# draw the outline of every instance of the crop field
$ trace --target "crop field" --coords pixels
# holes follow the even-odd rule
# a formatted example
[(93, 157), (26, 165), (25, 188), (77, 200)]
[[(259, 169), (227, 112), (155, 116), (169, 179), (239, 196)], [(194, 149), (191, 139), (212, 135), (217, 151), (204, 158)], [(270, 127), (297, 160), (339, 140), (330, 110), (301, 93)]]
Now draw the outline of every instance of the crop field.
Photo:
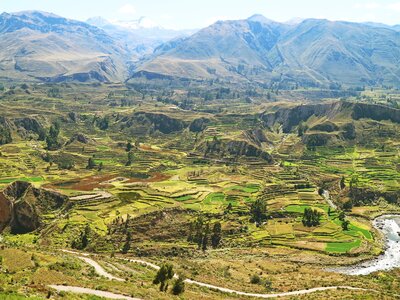
[[(170, 293), (160, 293), (152, 281), (156, 273), (152, 268), (123, 260), (127, 258), (142, 258), (159, 265), (163, 262), (171, 262), (176, 272), (187, 278), (232, 289), (255, 293), (287, 292), (323, 286), (347, 285), (349, 276), (332, 272), (328, 268), (356, 263), (373, 257), (383, 251), (382, 237), (371, 224), (372, 218), (384, 213), (400, 213), (399, 200), (395, 198), (400, 188), (400, 125), (390, 121), (350, 120), (350, 114), (344, 111), (329, 120), (339, 127), (354, 122), (357, 138), (350, 140), (336, 138), (341, 132), (332, 133), (327, 145), (308, 145), (305, 137), (299, 136), (296, 126), (289, 132), (282, 132), (280, 123), (268, 124), (259, 115), (265, 110), (289, 109), (295, 104), (281, 103), (268, 105), (234, 100), (231, 104), (193, 99), (198, 109), (185, 110), (155, 100), (155, 94), (142, 94), (123, 85), (93, 87), (71, 85), (61, 88), (61, 97), (53, 98), (46, 94), (47, 85), (32, 87), (29, 97), (17, 88), (14, 94), (1, 96), (1, 105), (8, 108), (3, 116), (10, 120), (25, 118), (38, 120), (46, 133), (53, 124), (59, 124), (58, 146), (51, 150), (47, 140), (39, 138), (35, 128), (11, 128), (12, 141), (0, 145), (0, 188), (4, 190), (15, 182), (25, 182), (39, 191), (52, 191), (67, 197), (66, 204), (42, 212), (39, 227), (28, 234), (16, 235), (7, 227), (2, 234), (0, 274), (0, 299), (25, 299), (23, 295), (38, 295), (27, 299), (42, 299), (47, 296), (69, 299), (100, 299), (95, 296), (52, 292), (48, 285), (64, 285), (79, 286), (147, 299), (170, 299)], [(352, 278), (352, 286), (376, 291), (323, 291), (313, 295), (314, 299), (342, 299), (348, 297), (391, 297), (391, 291), (400, 288), (399, 270)], [(237, 299), (241, 296), (188, 284), (180, 299)], [(124, 281), (111, 281), (98, 275), (93, 268), (72, 254), (61, 251), (70, 248), (88, 253), (106, 270)], [(322, 134), (312, 127), (325, 123), (327, 118), (314, 115), (304, 122), (310, 128), (306, 135)], [(208, 235), (209, 243), (205, 249), (195, 241), (199, 225)], [(221, 242), (215, 247), (211, 247), (211, 235), (217, 223), (221, 225)], [(257, 203), (265, 203), (266, 210), (259, 223), (251, 213)], [(308, 227), (303, 216), (310, 210), (318, 214), (318, 224)], [(257, 274), (263, 283), (251, 283), (251, 276)], [(119, 105), (121, 99), (129, 101), (129, 106)], [(34, 105), (36, 97), (43, 100)], [(347, 229), (342, 223), (348, 221)], [(299, 294), (298, 299), (307, 299)]]

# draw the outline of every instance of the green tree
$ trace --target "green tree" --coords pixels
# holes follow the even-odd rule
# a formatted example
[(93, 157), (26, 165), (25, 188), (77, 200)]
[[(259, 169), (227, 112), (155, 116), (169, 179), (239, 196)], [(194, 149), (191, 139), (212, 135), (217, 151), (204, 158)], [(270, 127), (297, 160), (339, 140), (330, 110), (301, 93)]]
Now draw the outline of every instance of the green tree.
[(253, 204), (252, 202), (250, 209), (251, 221), (255, 222), (258, 226), (259, 225), (267, 218), (266, 212), (267, 214), (267, 209), (266, 202), (262, 199), (258, 198)]
[(86, 169), (93, 169), (97, 166), (96, 165), (95, 161), (93, 157), (91, 157), (88, 159), (88, 163)]
[(350, 201), (346, 201), (343, 205), (343, 209), (346, 211), (351, 211), (352, 207), (353, 209), (353, 204), (352, 200), (348, 200)]
[(213, 227), (211, 239), (211, 243), (213, 248), (217, 248), (219, 245), (221, 241), (222, 237), (222, 229), (221, 224), (220, 222), (216, 222)]
[(177, 279), (176, 279), (172, 288), (172, 293), (175, 295), (179, 295), (183, 293), (185, 289), (185, 280), (183, 276), (179, 275)]
[(351, 188), (357, 187), (357, 186), (359, 182), (358, 175), (354, 174), (351, 177), (350, 183), (349, 186), (350, 184), (350, 189), (353, 189)]
[(302, 137), (307, 130), (308, 130), (308, 126), (303, 123), (305, 122), (301, 121), (298, 126), (298, 136), (301, 137)]
[(134, 158), (133, 152), (131, 150), (129, 153), (128, 151), (127, 158), (126, 166), (131, 166)]
[(168, 287), (168, 281), (173, 278), (174, 274), (173, 270), (173, 266), (170, 264), (163, 264), (158, 271), (153, 281), (153, 284), (160, 284), (160, 291), (166, 291)]
[(350, 222), (347, 220), (343, 220), (342, 225), (341, 223), (342, 228), (344, 231), (348, 231), (349, 229)]
[(346, 186), (345, 182), (345, 178), (343, 175), (340, 181), (340, 188), (343, 190)]
[(12, 138), (10, 128), (0, 127), (0, 145), (2, 145), (7, 144), (12, 142)]
[(47, 135), (45, 141), (46, 139), (47, 149), (50, 150), (56, 150), (60, 147), (60, 143), (58, 140), (59, 135), (60, 131), (60, 126), (58, 122), (54, 122), (50, 127), (49, 132)]
[(209, 240), (209, 224), (206, 224), (204, 232), (202, 239), (202, 243), (201, 245), (202, 251), (206, 251), (207, 249), (208, 244)]
[(303, 225), (309, 227), (314, 227), (319, 225), (320, 223), (320, 221), (321, 213), (316, 210), (314, 210), (310, 208), (305, 208), (302, 221)]
[(128, 253), (130, 249), (131, 245), (130, 247), (132, 236), (130, 231), (127, 232), (126, 240), (123, 246), (121, 253), (124, 254)]
[(131, 142), (128, 142), (126, 146), (126, 152), (130, 152), (133, 148), (133, 144), (132, 146)]
[(344, 221), (346, 216), (345, 215), (345, 214), (342, 210), (339, 214), (338, 218), (340, 221)]

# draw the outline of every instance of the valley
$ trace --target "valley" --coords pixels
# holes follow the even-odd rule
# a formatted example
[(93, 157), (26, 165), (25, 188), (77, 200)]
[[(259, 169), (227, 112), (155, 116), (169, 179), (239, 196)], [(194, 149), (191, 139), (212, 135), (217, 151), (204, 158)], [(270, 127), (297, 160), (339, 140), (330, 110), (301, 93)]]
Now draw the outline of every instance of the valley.
[[(195, 82), (185, 88), (174, 83), (149, 81), (132, 84), (30, 84), (6, 85), (0, 95), (1, 114), (0, 179), (0, 228), (2, 232), (0, 279), (2, 289), (0, 295), (12, 299), (42, 299), (48, 296), (58, 299), (93, 299), (98, 296), (149, 299), (228, 299), (286, 297), (299, 299), (396, 298), (399, 290), (399, 269), (391, 269), (360, 276), (344, 274), (334, 270), (369, 261), (384, 252), (386, 238), (373, 225), (373, 220), (382, 214), (399, 214), (399, 134), (400, 112), (393, 106), (396, 90), (363, 91), (343, 99), (331, 97), (311, 100), (315, 90), (283, 91), (266, 98), (270, 90), (238, 85), (225, 89), (217, 84), (210, 88)], [(185, 290), (179, 297), (160, 290), (153, 282), (158, 268), (172, 263), (175, 276), (169, 280), (170, 290), (180, 276), (185, 281)], [(302, 92), (308, 99), (301, 103), (291, 94)]]

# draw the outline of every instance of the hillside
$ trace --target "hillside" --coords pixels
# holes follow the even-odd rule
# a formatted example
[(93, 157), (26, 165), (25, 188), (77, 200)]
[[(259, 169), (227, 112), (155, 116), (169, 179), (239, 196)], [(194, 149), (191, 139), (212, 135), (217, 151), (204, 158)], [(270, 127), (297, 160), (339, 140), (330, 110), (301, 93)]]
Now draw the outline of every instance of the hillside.
[(400, 71), (397, 63), (400, 58), (400, 33), (393, 27), (388, 28), (366, 24), (343, 22), (333, 22), (326, 20), (308, 19), (296, 24), (286, 24), (274, 22), (259, 15), (256, 15), (248, 19), (235, 21), (220, 21), (177, 43), (166, 45), (156, 50), (153, 56), (136, 69), (136, 76), (145, 75), (150, 78), (156, 74), (183, 78), (206, 79), (216, 78), (240, 81), (279, 82), (287, 86), (327, 86), (333, 83), (353, 86), (374, 85), (400, 85)]
[(0, 42), (2, 46), (0, 52), (0, 77), (21, 80), (38, 80), (54, 82), (74, 80), (83, 82), (92, 80), (105, 82), (110, 81), (121, 81), (126, 75), (126, 67), (125, 63), (127, 54), (125, 49), (102, 30), (82, 22), (66, 19), (53, 14), (35, 11), (28, 11), (12, 14), (4, 13), (0, 15)]

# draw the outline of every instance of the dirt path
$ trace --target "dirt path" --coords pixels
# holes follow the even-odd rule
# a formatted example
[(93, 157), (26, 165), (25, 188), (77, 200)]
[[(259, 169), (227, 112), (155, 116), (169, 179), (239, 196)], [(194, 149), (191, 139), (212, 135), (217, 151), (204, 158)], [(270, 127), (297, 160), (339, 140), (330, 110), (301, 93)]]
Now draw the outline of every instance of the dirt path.
[(56, 290), (60, 292), (60, 291), (73, 293), (86, 294), (93, 295), (110, 299), (114, 299), (133, 300), (140, 300), (142, 299), (136, 298), (134, 298), (127, 296), (119, 294), (112, 293), (110, 292), (97, 290), (86, 288), (72, 286), (54, 285), (50, 285), (49, 287)]
[(124, 279), (117, 277), (116, 277), (109, 273), (101, 266), (95, 261), (86, 256), (88, 256), (88, 254), (71, 251), (65, 250), (63, 250), (63, 252), (77, 255), (77, 257), (95, 268), (96, 273), (107, 278), (111, 280), (121, 281), (125, 281)]
[(337, 206), (335, 205), (331, 199), (329, 192), (330, 191), (324, 190), (322, 194), (322, 196), (326, 201), (329, 205), (329, 206), (335, 210), (337, 210)]
[[(370, 291), (377, 292), (374, 290), (345, 286), (318, 287), (305, 290), (300, 290), (296, 291), (279, 293), (271, 294), (262, 294), (243, 292), (222, 287), (196, 281), (190, 279), (186, 279), (185, 282), (188, 284), (193, 284), (202, 287), (204, 287), (226, 293), (235, 294), (241, 296), (253, 297), (260, 298), (274, 298), (290, 296), (295, 296), (313, 293), (315, 292), (331, 290), (344, 289), (358, 291)], [(78, 255), (79, 258), (85, 260), (89, 264), (93, 266), (100, 275), (113, 279), (117, 278), (110, 274), (105, 271), (102, 267), (92, 260), (87, 257), (89, 254), (77, 252), (66, 250), (61, 250), (67, 253)], [(156, 270), (160, 268), (158, 265), (145, 261), (141, 260), (124, 258), (117, 258), (119, 259), (148, 266)], [(176, 273), (173, 277), (177, 278)], [(95, 267), (97, 264), (98, 268)]]

